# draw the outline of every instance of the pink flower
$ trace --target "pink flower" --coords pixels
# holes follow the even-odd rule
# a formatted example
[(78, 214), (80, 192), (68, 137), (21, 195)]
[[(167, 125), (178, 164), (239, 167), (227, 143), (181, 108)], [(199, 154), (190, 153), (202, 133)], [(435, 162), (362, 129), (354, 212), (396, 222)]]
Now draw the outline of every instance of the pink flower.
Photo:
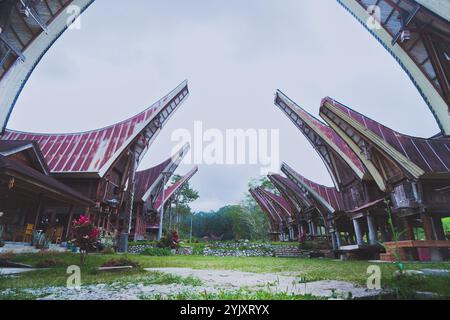
[(97, 237), (101, 234), (100, 233), (99, 229), (95, 228), (91, 231), (90, 237), (94, 239), (99, 238)]

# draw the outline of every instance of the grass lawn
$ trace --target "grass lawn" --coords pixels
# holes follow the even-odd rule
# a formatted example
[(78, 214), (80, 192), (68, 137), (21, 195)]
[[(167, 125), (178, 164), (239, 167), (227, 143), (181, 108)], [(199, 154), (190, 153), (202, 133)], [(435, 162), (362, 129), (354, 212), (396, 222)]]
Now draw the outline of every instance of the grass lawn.
[[(236, 270), (248, 272), (263, 273), (278, 273), (282, 272), (299, 274), (301, 280), (307, 282), (321, 280), (339, 280), (346, 281), (365, 286), (367, 279), (367, 269), (370, 263), (361, 261), (341, 261), (322, 259), (308, 259), (257, 257), (219, 257), (185, 256), (154, 257), (138, 255), (128, 255), (128, 258), (139, 263), (141, 267), (137, 270), (118, 273), (99, 273), (96, 269), (106, 261), (123, 257), (118, 255), (89, 255), (86, 265), (82, 269), (82, 285), (119, 283), (125, 285), (130, 283), (155, 284), (168, 284), (175, 283), (196, 286), (202, 285), (200, 280), (193, 278), (185, 278), (163, 274), (145, 272), (142, 268), (162, 268), (168, 267), (202, 269)], [(65, 254), (47, 254), (17, 255), (9, 258), (14, 261), (34, 265), (49, 259), (57, 260), (59, 265), (48, 269), (22, 274), (19, 279), (0, 277), (0, 299), (2, 299), (1, 291), (9, 289), (19, 289), (66, 286), (67, 277), (66, 270), (67, 266), (79, 264), (79, 256), (66, 252)], [(379, 264), (382, 271), (382, 286), (409, 294), (411, 290), (433, 292), (450, 297), (450, 277), (429, 277), (423, 278), (409, 277), (399, 281), (393, 275), (397, 267), (392, 264)], [(405, 268), (412, 270), (427, 268), (450, 269), (450, 263), (428, 264), (411, 263), (413, 264), (405, 264)], [(260, 297), (268, 298), (264, 293), (260, 293)], [(205, 298), (222, 298), (218, 296)], [(231, 296), (224, 296), (228, 298), (234, 298)], [(281, 296), (273, 298), (284, 298)]]

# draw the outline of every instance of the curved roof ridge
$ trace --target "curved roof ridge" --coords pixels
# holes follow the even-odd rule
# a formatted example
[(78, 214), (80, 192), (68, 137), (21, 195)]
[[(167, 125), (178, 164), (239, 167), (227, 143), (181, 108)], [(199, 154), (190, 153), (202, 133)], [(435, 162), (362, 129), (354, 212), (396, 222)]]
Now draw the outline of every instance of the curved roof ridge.
[(286, 163), (283, 163), (283, 167), (287, 168), (299, 178), (303, 181), (305, 182), (309, 182), (313, 185), (315, 185), (319, 187), (330, 189), (336, 189), (335, 187), (317, 183), (307, 178), (296, 171)]
[[(338, 165), (329, 159), (330, 153), (335, 154), (352, 172), (357, 178), (362, 179), (367, 171), (366, 169), (358, 157), (338, 134), (327, 124), (319, 120), (313, 115), (304, 109), (280, 91), (278, 91), (275, 103), (283, 109), (283, 108), (278, 102), (278, 98), (298, 117), (302, 120), (302, 125), (307, 127), (315, 133), (314, 137), (310, 136), (311, 134), (300, 127), (295, 116), (294, 117), (285, 110), (283, 110), (302, 132), (319, 154), (324, 162), (328, 170), (334, 181), (335, 185), (339, 188), (340, 184), (338, 175), (335, 171), (340, 169), (335, 167)], [(318, 138), (324, 143), (326, 144), (326, 151), (317, 147)]]
[(322, 120), (315, 116), (299, 105), (285, 94), (284, 92), (279, 89), (278, 88), (276, 95), (281, 95), (281, 97), (288, 101), (293, 105), (299, 110), (310, 118), (314, 120), (318, 123), (317, 124), (327, 128), (329, 128), (329, 126), (324, 122)]
[(93, 174), (103, 177), (128, 146), (138, 139), (139, 144), (144, 148), (142, 155), (147, 151), (150, 144), (171, 116), (185, 100), (189, 94), (186, 80), (150, 107), (133, 117), (108, 127), (87, 132), (64, 134), (43, 134), (7, 132), (0, 139), (5, 140), (34, 140), (38, 142), (52, 172), (58, 174)]
[(6, 136), (8, 134), (6, 133), (25, 134), (29, 135), (50, 136), (61, 136), (59, 135), (71, 136), (83, 134), (88, 134), (96, 132), (110, 129), (122, 124), (127, 123), (134, 120), (134, 119), (146, 114), (148, 112), (157, 108), (161, 106), (162, 101), (167, 98), (175, 92), (176, 92), (181, 88), (187, 86), (187, 79), (179, 85), (165, 96), (161, 99), (156, 102), (142, 111), (138, 113), (123, 120), (121, 120), (113, 124), (90, 130), (76, 132), (60, 133), (62, 132), (49, 133), (31, 132), (11, 129), (7, 128), (5, 132), (2, 136)]
[[(449, 113), (450, 103), (450, 98), (445, 87), (445, 76), (439, 76), (440, 71), (434, 67), (432, 61), (434, 54), (427, 49), (427, 41), (417, 32), (412, 30), (420, 30), (422, 25), (436, 28), (436, 30), (431, 29), (432, 34), (437, 34), (443, 32), (448, 36), (450, 32), (450, 25), (448, 19), (442, 19), (445, 10), (442, 4), (448, 0), (439, 1), (435, 0), (402, 0), (395, 3), (391, 0), (337, 0), (353, 17), (373, 35), (376, 39), (395, 59), (411, 80), (428, 106), (436, 120), (442, 132), (450, 136), (450, 117)], [(398, 41), (403, 29), (400, 17), (404, 14), (408, 14), (411, 20), (407, 21), (410, 27), (410, 41)], [(373, 10), (369, 10), (372, 5), (376, 5), (382, 18), (378, 23), (381, 27), (373, 27)], [(432, 2), (434, 10), (430, 10)], [(442, 11), (438, 8), (441, 5)], [(450, 7), (447, 3), (446, 7)]]
[(262, 192), (268, 196), (271, 200), (277, 203), (290, 215), (288, 216), (292, 216), (293, 212), (291, 211), (293, 211), (287, 200), (285, 198), (274, 193), (261, 187), (260, 188), (261, 192)]
[[(185, 183), (188, 182), (198, 171), (198, 166), (196, 166), (192, 169), (186, 174), (178, 181), (172, 185), (165, 189), (164, 200), (164, 205)], [(158, 196), (155, 207), (159, 210), (161, 209), (162, 195), (162, 193)]]
[[(266, 191), (261, 187), (257, 187), (255, 190), (257, 191), (258, 195), (262, 198), (264, 202), (264, 206), (269, 212), (273, 217), (275, 221), (279, 223), (285, 221), (285, 215), (281, 212), (287, 210), (280, 204), (269, 196)], [(273, 203), (277, 203), (280, 208), (277, 208)], [(282, 211), (279, 210), (281, 209)]]
[(163, 172), (169, 172), (171, 177), (178, 167), (184, 157), (190, 149), (189, 143), (186, 143), (178, 152), (173, 155), (168, 159), (158, 165), (148, 169), (139, 171), (136, 172), (135, 192), (135, 196), (136, 200), (146, 201), (152, 192), (160, 183), (162, 188), (162, 176)]
[(274, 213), (267, 202), (267, 200), (260, 194), (260, 190), (257, 188), (251, 188), (249, 191), (251, 195), (255, 200), (258, 204), (264, 213), (269, 216), (269, 219), (276, 223), (280, 223), (282, 220), (278, 213)]
[[(394, 161), (401, 167), (417, 178), (427, 173), (450, 173), (450, 138), (431, 139), (421, 138), (402, 134), (332, 99), (328, 97), (322, 101), (321, 114), (327, 118), (335, 118), (329, 120), (339, 127), (343, 134), (352, 139), (353, 131), (357, 131), (358, 135), (369, 141)], [(349, 126), (352, 130), (343, 132), (343, 125)]]
[(364, 119), (373, 122), (382, 127), (398, 135), (414, 139), (428, 141), (438, 141), (449, 142), (450, 140), (449, 138), (440, 137), (436, 138), (429, 138), (414, 136), (408, 134), (402, 133), (391, 128), (374, 119), (369, 117), (342, 103), (328, 96), (322, 99), (321, 106), (322, 107), (328, 102), (344, 111), (345, 112), (346, 110), (350, 111), (349, 115), (351, 117), (362, 124), (362, 125), (366, 126), (363, 120), (353, 117), (350, 113), (354, 113)]
[(291, 180), (277, 173), (271, 173), (270, 175), (269, 173), (269, 178), (271, 177), (275, 179), (280, 183), (284, 184), (287, 187), (293, 191), (297, 193), (297, 191), (301, 191), (298, 187), (298, 186), (294, 184)]
[[(6, 21), (1, 22), (3, 30), (0, 42), (7, 43), (5, 52), (0, 53), (0, 59), (3, 63), (3, 68), (0, 68), (0, 108), (0, 134), (3, 133), (18, 99), (22, 91), (36, 67), (45, 55), (53, 45), (79, 16), (92, 4), (95, 0), (69, 0), (63, 1), (47, 0), (45, 1), (33, 1), (31, 8), (29, 1), (22, 1), (21, 5), (17, 5), (18, 1), (3, 1), (2, 11), (10, 10)], [(27, 6), (32, 14), (24, 17), (20, 12)], [(76, 6), (78, 10), (67, 10), (70, 6)]]
[(282, 169), (288, 176), (290, 180), (291, 179), (297, 180), (311, 195), (324, 206), (332, 213), (343, 209), (343, 203), (341, 193), (334, 187), (328, 187), (317, 183), (304, 177), (304, 176), (295, 171), (295, 170), (285, 163), (284, 162)]

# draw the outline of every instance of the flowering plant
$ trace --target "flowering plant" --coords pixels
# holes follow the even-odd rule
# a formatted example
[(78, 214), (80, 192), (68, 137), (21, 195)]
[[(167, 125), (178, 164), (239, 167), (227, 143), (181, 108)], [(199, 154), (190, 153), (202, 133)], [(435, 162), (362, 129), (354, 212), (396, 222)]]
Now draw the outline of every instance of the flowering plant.
[(72, 226), (73, 240), (70, 242), (74, 245), (80, 248), (80, 255), (81, 265), (83, 265), (87, 257), (89, 251), (96, 249), (96, 247), (100, 233), (100, 231), (91, 221), (87, 216), (80, 216), (80, 218), (73, 221)]

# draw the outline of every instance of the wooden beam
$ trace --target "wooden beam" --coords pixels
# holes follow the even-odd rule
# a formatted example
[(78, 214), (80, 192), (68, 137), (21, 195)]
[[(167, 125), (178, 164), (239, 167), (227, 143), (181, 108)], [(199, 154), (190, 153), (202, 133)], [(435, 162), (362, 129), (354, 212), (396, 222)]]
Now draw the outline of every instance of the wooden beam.
[(40, 213), (42, 211), (43, 201), (43, 196), (41, 195), (39, 195), (38, 199), (38, 203), (36, 213), (35, 224), (34, 222), (35, 229), (35, 231), (38, 226)]
[(68, 240), (68, 237), (69, 239), (72, 224), (74, 209), (73, 204), (69, 209), (69, 216), (66, 231), (65, 239)]

